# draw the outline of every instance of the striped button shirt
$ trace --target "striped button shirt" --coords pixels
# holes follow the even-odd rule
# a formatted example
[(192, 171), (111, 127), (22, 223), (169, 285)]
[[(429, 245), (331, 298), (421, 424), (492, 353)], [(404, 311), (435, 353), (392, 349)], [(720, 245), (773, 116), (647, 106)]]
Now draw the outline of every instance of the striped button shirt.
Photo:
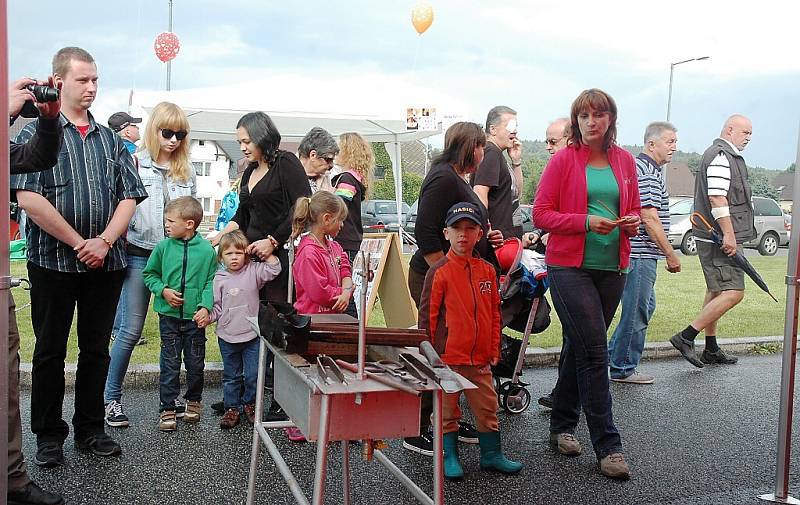
[[(648, 207), (657, 209), (658, 217), (667, 236), (670, 227), (669, 198), (663, 177), (661, 167), (651, 158), (642, 152), (636, 159), (636, 163), (639, 189), (642, 208)], [(631, 257), (642, 259), (656, 259), (663, 258), (664, 254), (648, 234), (643, 223), (639, 226), (638, 235), (630, 239), (631, 247)]]
[[(35, 192), (45, 197), (61, 216), (85, 239), (94, 238), (105, 230), (118, 204), (125, 199), (135, 199), (138, 204), (148, 196), (139, 177), (132, 158), (121, 138), (110, 129), (97, 123), (89, 113), (89, 130), (84, 140), (75, 126), (62, 113), (60, 120), (63, 127), (63, 141), (57, 165), (51, 170), (11, 176), (11, 189)], [(73, 249), (42, 230), (36, 223), (29, 219), (26, 230), (27, 248), (27, 259), (42, 268), (73, 273), (90, 271), (88, 267), (78, 259)], [(117, 240), (107, 255), (103, 269), (109, 272), (126, 268), (126, 258), (123, 248), (123, 241)], [(36, 126), (36, 120), (26, 126), (15, 139), (19, 143), (24, 143), (34, 134)]]

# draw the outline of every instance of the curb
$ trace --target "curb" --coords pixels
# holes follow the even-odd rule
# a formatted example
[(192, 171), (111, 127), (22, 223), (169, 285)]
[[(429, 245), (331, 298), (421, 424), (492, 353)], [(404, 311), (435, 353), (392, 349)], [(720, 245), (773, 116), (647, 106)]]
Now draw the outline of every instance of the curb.
[[(719, 346), (729, 353), (740, 355), (749, 353), (755, 345), (772, 344), (782, 344), (784, 336), (766, 336), (764, 337), (746, 337), (718, 339)], [(155, 364), (131, 365), (125, 376), (124, 387), (159, 386), (159, 366)], [(524, 366), (531, 367), (558, 366), (561, 347), (542, 348), (538, 347), (528, 347), (525, 355)], [(642, 358), (648, 360), (680, 357), (680, 353), (668, 342), (646, 343)], [(223, 367), (221, 362), (206, 362), (204, 376), (204, 382), (208, 385), (221, 385)], [(30, 388), (31, 382), (31, 371), (32, 365), (28, 363), (20, 363), (20, 386)], [(65, 365), (65, 386), (70, 387), (74, 386), (76, 373), (76, 364), (69, 363)], [(185, 371), (181, 371), (181, 382), (184, 382)], [(702, 349), (703, 345), (698, 345), (698, 349)]]

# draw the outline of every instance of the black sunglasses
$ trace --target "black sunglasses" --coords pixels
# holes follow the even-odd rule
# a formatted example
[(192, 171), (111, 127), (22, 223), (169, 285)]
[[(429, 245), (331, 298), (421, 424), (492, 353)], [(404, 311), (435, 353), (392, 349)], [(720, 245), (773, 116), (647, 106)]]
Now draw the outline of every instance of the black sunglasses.
[(161, 129), (161, 134), (164, 139), (169, 140), (174, 136), (178, 141), (184, 140), (188, 134), (188, 132), (184, 130), (174, 131), (170, 129)]

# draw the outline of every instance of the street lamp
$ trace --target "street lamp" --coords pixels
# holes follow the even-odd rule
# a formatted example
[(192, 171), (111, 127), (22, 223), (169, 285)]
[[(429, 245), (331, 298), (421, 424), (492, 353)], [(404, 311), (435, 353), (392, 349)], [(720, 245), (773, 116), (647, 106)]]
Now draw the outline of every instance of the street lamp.
[(694, 61), (708, 60), (707, 59), (711, 58), (708, 56), (701, 57), (689, 59), (682, 61), (671, 63), (670, 68), (669, 90), (668, 101), (667, 113), (666, 117), (666, 121), (669, 122), (670, 118), (672, 88), (674, 67), (678, 65)]

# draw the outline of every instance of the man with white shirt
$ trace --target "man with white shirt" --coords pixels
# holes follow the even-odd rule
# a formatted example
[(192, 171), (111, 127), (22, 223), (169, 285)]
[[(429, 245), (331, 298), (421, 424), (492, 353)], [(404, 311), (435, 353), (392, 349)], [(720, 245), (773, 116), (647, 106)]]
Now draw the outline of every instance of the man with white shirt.
[[(692, 230), (697, 244), (698, 254), (706, 282), (707, 288), (702, 310), (691, 324), (671, 337), (670, 341), (686, 360), (700, 369), (706, 364), (734, 364), (738, 360), (720, 349), (716, 341), (717, 321), (728, 311), (742, 301), (744, 294), (744, 271), (731, 259), (737, 251), (741, 252), (743, 243), (757, 237), (746, 164), (741, 154), (749, 142), (752, 134), (752, 125), (749, 119), (739, 114), (734, 114), (725, 122), (721, 134), (705, 152), (695, 180), (694, 209), (710, 223), (722, 239), (722, 248), (711, 241), (711, 235), (701, 221)], [(706, 346), (699, 360), (694, 350), (694, 340), (700, 331), (705, 331)]]

